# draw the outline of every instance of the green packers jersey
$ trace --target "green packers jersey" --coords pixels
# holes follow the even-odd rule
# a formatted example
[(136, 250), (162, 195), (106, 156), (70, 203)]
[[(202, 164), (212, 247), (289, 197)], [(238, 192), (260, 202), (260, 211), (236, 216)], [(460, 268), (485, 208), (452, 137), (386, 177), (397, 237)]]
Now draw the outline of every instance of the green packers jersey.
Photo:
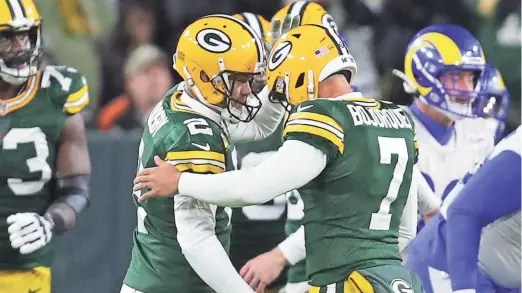
[[(232, 149), (227, 140), (227, 136), (222, 127), (213, 121), (193, 111), (179, 100), (180, 93), (174, 88), (166, 94), (165, 99), (154, 108), (149, 116), (139, 147), (138, 169), (155, 166), (153, 158), (156, 154), (175, 165), (182, 171), (207, 174), (214, 174), (234, 169), (234, 161), (232, 157)], [(131, 262), (124, 280), (125, 284), (137, 290), (149, 293), (194, 292), (213, 292), (210, 288), (201, 280), (191, 267), (183, 255), (177, 239), (177, 231), (175, 219), (173, 198), (154, 198), (138, 204), (137, 200), (141, 195), (143, 191), (136, 191), (133, 195), (137, 208), (138, 225), (133, 236), (134, 243)], [(228, 251), (230, 234), (229, 216), (223, 207), (217, 207), (215, 233), (224, 248)]]
[[(232, 218), (232, 226), (230, 258), (235, 268), (239, 271), (243, 265), (251, 259), (276, 247), (279, 243), (285, 239), (285, 233), (284, 228), (286, 216), (285, 195), (282, 195), (261, 205), (249, 206), (233, 209)], [(282, 122), (279, 128), (269, 137), (259, 141), (246, 143), (236, 144), (239, 168), (245, 168), (252, 167), (268, 157), (282, 145), (282, 132), (284, 124)], [(282, 277), (275, 281), (272, 285), (283, 285), (285, 282), (284, 274), (281, 274)]]
[[(297, 189), (287, 193), (286, 197), (287, 203), (287, 220), (285, 226), (286, 237), (297, 231), (303, 223), (304, 213), (304, 204), (302, 199)], [(289, 267), (287, 274), (287, 283), (298, 283), (308, 281), (306, 273), (306, 260), (303, 260), (294, 265)]]
[(398, 249), (398, 233), (400, 220), (410, 189), (413, 167), (417, 154), (412, 118), (400, 108), (392, 103), (370, 99), (355, 98), (347, 99), (338, 98), (334, 99), (320, 99), (304, 102), (292, 110), (284, 130), (284, 140), (300, 140), (326, 153), (327, 163), (321, 174), (298, 191), (304, 201), (304, 221), (307, 256), (306, 267), (308, 278), (313, 286), (320, 286), (344, 280), (352, 271), (380, 265), (401, 265), (401, 259)]
[(57, 153), (58, 153), (62, 130), (67, 117), (80, 111), (89, 103), (88, 87), (85, 78), (72, 68), (48, 66), (42, 71), (29, 79), (23, 91), (15, 97), (7, 100), (0, 100), (0, 270), (32, 268), (39, 266), (50, 266), (52, 243), (35, 252), (27, 255), (22, 255), (11, 247), (6, 219), (14, 213), (32, 212), (43, 215), (53, 198), (53, 189), (52, 178), (55, 173)]

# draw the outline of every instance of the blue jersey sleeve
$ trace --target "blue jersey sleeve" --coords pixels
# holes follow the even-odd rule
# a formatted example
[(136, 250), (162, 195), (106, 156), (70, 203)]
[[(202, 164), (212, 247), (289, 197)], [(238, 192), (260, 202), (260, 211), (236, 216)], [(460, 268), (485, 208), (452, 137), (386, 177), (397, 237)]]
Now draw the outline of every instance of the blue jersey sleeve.
[(449, 206), (447, 216), (447, 254), (448, 272), (450, 276), (453, 290), (470, 289), (476, 289), (478, 269), (477, 264), (481, 230), (490, 223), (504, 216), (519, 210), (521, 205), (521, 156), (513, 151), (504, 151), (486, 162), (468, 181), (455, 200)]

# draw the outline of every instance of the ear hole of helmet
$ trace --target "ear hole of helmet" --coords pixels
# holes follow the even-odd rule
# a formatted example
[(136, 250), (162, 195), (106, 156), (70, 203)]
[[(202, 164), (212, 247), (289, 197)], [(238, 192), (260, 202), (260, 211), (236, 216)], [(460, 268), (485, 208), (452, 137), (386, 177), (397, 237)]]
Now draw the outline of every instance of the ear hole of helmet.
[(200, 78), (203, 82), (208, 83), (210, 80), (209, 76), (203, 71), (200, 71)]
[(295, 88), (299, 88), (299, 87), (303, 86), (304, 82), (304, 78), (305, 74), (303, 71), (302, 73), (300, 73), (297, 79), (295, 86)]

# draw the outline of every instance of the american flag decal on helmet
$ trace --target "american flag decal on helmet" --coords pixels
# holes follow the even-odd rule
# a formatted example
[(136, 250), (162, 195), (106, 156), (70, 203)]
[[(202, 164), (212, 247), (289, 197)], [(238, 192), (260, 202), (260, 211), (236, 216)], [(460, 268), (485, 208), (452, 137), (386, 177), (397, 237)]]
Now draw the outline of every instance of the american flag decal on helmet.
[(322, 47), (318, 49), (314, 51), (316, 52), (314, 52), (317, 57), (321, 57), (327, 54), (329, 50), (327, 50), (329, 49), (325, 46)]

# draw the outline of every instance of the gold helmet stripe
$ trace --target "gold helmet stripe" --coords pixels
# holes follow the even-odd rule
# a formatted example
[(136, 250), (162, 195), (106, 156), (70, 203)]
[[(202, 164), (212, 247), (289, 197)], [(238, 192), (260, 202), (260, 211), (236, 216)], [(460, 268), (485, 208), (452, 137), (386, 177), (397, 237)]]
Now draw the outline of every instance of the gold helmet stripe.
[(12, 20), (16, 20), (18, 19), (25, 18), (25, 13), (22, 7), (22, 6), (18, 0), (8, 0), (6, 1), (10, 11), (12, 18)]
[(260, 32), (261, 39), (265, 40), (265, 32), (264, 32), (262, 24), (258, 17), (254, 14), (250, 13), (244, 13), (240, 14), (243, 16), (245, 22), (250, 26), (256, 31)]
[(259, 63), (262, 63), (264, 58), (263, 53), (263, 46), (261, 43), (261, 39), (253, 29), (243, 21), (234, 17), (228, 15), (222, 14), (213, 14), (215, 15), (210, 15), (202, 17), (203, 18), (215, 17), (219, 17), (228, 19), (237, 23), (245, 29), (252, 37), (255, 41), (256, 48), (257, 54), (257, 59)]
[(27, 16), (25, 8), (21, 0), (17, 0), (18, 4), (21, 9), (23, 17), (26, 18), (27, 18)]

